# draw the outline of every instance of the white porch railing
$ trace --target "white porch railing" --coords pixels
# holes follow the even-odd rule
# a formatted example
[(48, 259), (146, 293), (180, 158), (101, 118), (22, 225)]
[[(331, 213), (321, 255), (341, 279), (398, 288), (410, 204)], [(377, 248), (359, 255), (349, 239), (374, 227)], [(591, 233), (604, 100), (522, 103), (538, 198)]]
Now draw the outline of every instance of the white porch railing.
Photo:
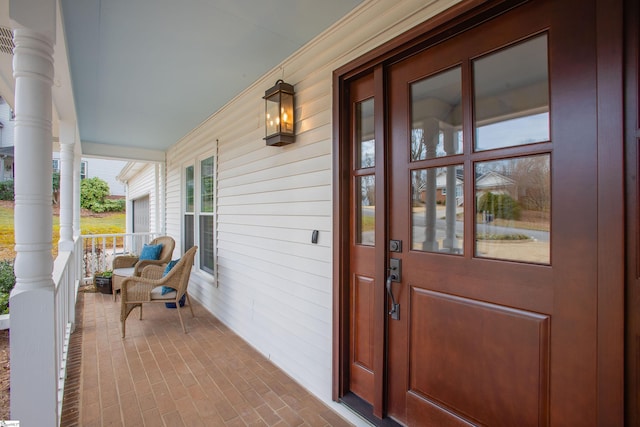
[[(29, 356), (38, 354), (28, 350), (44, 346), (54, 351), (56, 377), (48, 385), (55, 385), (57, 390), (55, 397), (42, 392), (42, 384), (38, 385), (39, 390), (30, 389), (28, 380), (21, 384), (19, 393), (21, 405), (17, 414), (28, 412), (29, 401), (23, 396), (34, 396), (36, 400), (41, 399), (50, 410), (35, 419), (40, 420), (37, 425), (60, 425), (61, 420), (70, 337), (74, 329), (75, 321), (75, 310), (78, 288), (82, 280), (92, 280), (94, 271), (111, 269), (113, 259), (116, 255), (124, 253), (139, 253), (144, 245), (160, 233), (133, 233), (123, 234), (88, 235), (75, 238), (73, 251), (59, 251), (53, 265), (52, 277), (54, 286), (53, 293), (53, 308), (50, 304), (50, 288), (32, 290), (27, 289), (12, 295), (12, 304), (15, 300), (18, 319), (17, 324), (16, 347), (23, 351), (11, 365), (22, 377), (29, 378), (30, 367), (36, 363)], [(30, 321), (34, 318), (23, 314), (28, 312), (27, 307), (34, 307), (42, 304), (42, 310), (51, 314), (54, 319), (51, 334), (33, 335), (36, 342), (29, 342), (31, 335), (25, 331), (31, 331)], [(43, 357), (35, 357), (40, 364)], [(55, 413), (56, 419), (50, 419)], [(12, 400), (12, 414), (14, 409)]]
[(93, 280), (93, 274), (97, 271), (111, 270), (112, 266), (113, 258), (118, 255), (127, 254), (139, 254), (144, 244), (148, 243), (154, 238), (160, 235), (159, 233), (124, 233), (118, 234), (82, 235), (82, 244), (80, 252), (82, 264), (81, 271), (82, 277), (84, 281), (89, 281)]
[(55, 351), (57, 379), (57, 425), (60, 425), (62, 411), (70, 337), (75, 325), (75, 307), (80, 280), (92, 279), (94, 271), (111, 269), (112, 262), (115, 255), (126, 253), (139, 253), (143, 245), (156, 237), (159, 233), (134, 233), (130, 234), (113, 234), (81, 236), (74, 241), (74, 252), (60, 250), (55, 260), (52, 277), (54, 282), (55, 344)]
[(80, 259), (76, 254), (81, 253), (81, 239), (75, 239), (75, 252), (65, 251), (59, 252), (57, 257), (54, 261), (54, 266), (52, 275), (55, 287), (54, 296), (55, 330), (55, 348), (57, 380), (57, 407), (58, 425), (60, 425), (66, 375), (66, 369), (70, 336), (73, 331), (75, 322), (75, 306), (79, 281), (78, 261)]

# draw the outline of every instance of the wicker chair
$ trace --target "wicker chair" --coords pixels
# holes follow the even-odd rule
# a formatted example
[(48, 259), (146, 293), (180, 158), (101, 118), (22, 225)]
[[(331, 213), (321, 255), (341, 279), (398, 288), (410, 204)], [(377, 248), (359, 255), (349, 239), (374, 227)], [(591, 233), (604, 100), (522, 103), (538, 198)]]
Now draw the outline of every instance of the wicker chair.
[(138, 256), (124, 255), (114, 257), (113, 264), (112, 289), (114, 301), (116, 301), (117, 292), (121, 289), (122, 282), (129, 276), (140, 276), (143, 269), (149, 265), (155, 265), (164, 266), (170, 261), (175, 247), (175, 242), (173, 238), (169, 236), (161, 236), (152, 240), (149, 244), (153, 245), (162, 244), (163, 246), (158, 260), (145, 260), (139, 261)]
[[(179, 318), (184, 332), (187, 332), (182, 318), (179, 300), (184, 296), (193, 317), (194, 315), (187, 289), (195, 254), (197, 250), (197, 245), (187, 251), (166, 276), (162, 277), (165, 267), (154, 265), (146, 266), (139, 277), (134, 276), (126, 278), (122, 283), (121, 310), (122, 337), (125, 337), (126, 319), (134, 308), (140, 307), (140, 319), (142, 319), (142, 303), (175, 303)], [(167, 286), (176, 290), (162, 296), (162, 286)]]

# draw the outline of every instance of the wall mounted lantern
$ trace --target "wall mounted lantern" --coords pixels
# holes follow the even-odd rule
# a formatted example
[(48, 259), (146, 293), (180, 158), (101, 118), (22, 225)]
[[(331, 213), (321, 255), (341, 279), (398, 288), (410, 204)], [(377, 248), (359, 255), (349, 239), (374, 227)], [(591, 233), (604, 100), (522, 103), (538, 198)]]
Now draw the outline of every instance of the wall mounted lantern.
[(293, 86), (279, 79), (272, 88), (268, 89), (265, 93), (265, 138), (266, 144), (270, 146), (282, 146), (295, 142), (294, 123), (294, 90)]

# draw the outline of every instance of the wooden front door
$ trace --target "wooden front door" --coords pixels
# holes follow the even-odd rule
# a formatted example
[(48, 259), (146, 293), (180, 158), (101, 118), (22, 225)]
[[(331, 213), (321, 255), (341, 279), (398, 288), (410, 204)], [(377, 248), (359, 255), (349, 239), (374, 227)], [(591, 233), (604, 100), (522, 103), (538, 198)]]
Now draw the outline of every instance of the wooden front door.
[(596, 55), (593, 39), (595, 8), (574, 9), (570, 2), (531, 1), (401, 59), (394, 59), (349, 82), (350, 190), (349, 255), (349, 290), (341, 295), (348, 301), (349, 334), (348, 371), (343, 377), (343, 392), (359, 396), (377, 417), (388, 417), (410, 426), (502, 425), (506, 426), (595, 425), (598, 418), (598, 135)]

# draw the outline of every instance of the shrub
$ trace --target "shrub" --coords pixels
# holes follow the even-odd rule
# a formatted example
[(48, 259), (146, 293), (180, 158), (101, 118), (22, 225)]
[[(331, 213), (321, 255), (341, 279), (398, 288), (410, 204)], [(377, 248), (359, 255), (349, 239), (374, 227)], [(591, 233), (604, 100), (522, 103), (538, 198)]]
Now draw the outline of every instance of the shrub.
[(527, 235), (523, 234), (478, 234), (476, 237), (477, 240), (507, 240), (511, 241), (520, 240), (528, 240), (532, 239)]
[(109, 186), (105, 181), (97, 177), (83, 179), (81, 182), (81, 207), (93, 211), (97, 205), (101, 205), (109, 194)]
[[(13, 181), (4, 181), (0, 183), (0, 200), (13, 201), (15, 193)], [(54, 200), (55, 202), (55, 195), (59, 192), (60, 188), (60, 176), (59, 172), (54, 172), (52, 176), (52, 189)]]
[(520, 206), (513, 198), (506, 194), (494, 194), (489, 192), (480, 197), (477, 208), (477, 212), (487, 212), (491, 214), (496, 218), (499, 218), (511, 220), (516, 220), (520, 218)]
[(14, 273), (13, 262), (8, 260), (3, 260), (5, 261), (0, 261), (0, 314), (6, 314), (10, 311), (8, 306), (10, 293), (15, 285), (16, 278)]
[(58, 204), (59, 203), (60, 183), (60, 173), (54, 171), (52, 175), (52, 200), (54, 204)]
[(3, 181), (5, 182), (0, 182), (0, 200), (4, 200), (13, 201), (14, 199), (14, 182), (12, 181)]
[(92, 211), (96, 213), (111, 212), (120, 212), (125, 210), (125, 200), (116, 200), (106, 199), (110, 192), (108, 184), (103, 180), (97, 177), (82, 179), (81, 186), (81, 207)]

